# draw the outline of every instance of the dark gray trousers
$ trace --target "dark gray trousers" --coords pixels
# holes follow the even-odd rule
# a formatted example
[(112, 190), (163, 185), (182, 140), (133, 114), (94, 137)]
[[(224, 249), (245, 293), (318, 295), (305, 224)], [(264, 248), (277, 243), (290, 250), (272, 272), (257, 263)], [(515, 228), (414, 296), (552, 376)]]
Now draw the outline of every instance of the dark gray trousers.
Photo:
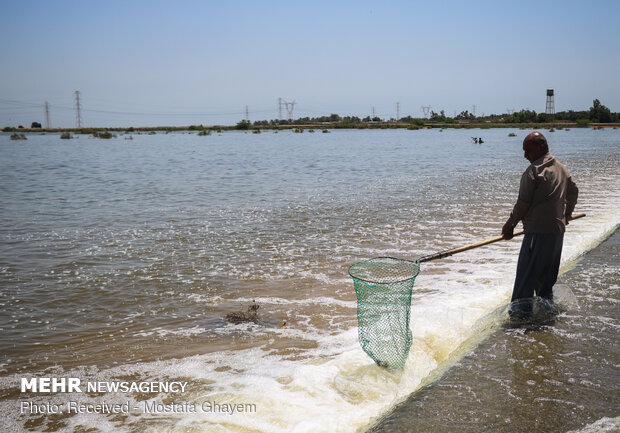
[(516, 277), (511, 302), (523, 298), (531, 298), (535, 295), (551, 300), (553, 299), (553, 294), (552, 290), (553, 286), (557, 280), (563, 244), (563, 238), (564, 234), (550, 234), (528, 233), (524, 235), (518, 261)]

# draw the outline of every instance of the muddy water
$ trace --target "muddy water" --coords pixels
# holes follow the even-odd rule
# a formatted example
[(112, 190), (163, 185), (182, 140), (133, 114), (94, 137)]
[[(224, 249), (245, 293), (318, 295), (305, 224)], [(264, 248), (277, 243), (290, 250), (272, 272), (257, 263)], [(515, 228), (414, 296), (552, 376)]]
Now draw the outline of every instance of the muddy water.
[[(364, 354), (357, 341), (355, 294), (347, 270), (352, 263), (375, 256), (417, 257), (497, 235), (514, 202), (520, 175), (528, 163), (522, 158), (521, 141), (526, 131), (495, 130), (334, 131), (330, 134), (258, 133), (233, 132), (203, 137), (192, 134), (135, 135), (133, 140), (61, 139), (56, 135), (32, 135), (20, 144), (0, 134), (0, 406), (6, 430), (93, 431), (266, 431), (362, 431), (451, 363), (460, 348), (496, 331), (494, 322), (479, 330), (479, 322), (509, 300), (519, 241), (471, 251), (423, 266), (415, 283), (411, 309), (412, 348), (403, 372), (381, 370)], [(569, 168), (580, 188), (579, 210), (589, 216), (571, 225), (565, 240), (563, 266), (600, 244), (620, 222), (620, 135), (616, 129), (547, 132), (552, 150)], [(146, 398), (156, 402), (238, 402), (257, 405), (254, 413), (183, 413), (164, 415), (138, 410), (124, 416), (104, 414), (19, 414), (21, 402), (65, 404), (71, 400), (92, 404), (141, 402)], [(126, 393), (32, 395), (19, 393), (20, 378), (47, 376), (77, 377), (85, 381), (141, 380), (186, 380), (189, 385), (183, 395)], [(229, 323), (226, 313), (245, 311), (254, 300), (260, 305), (257, 323)], [(472, 144), (471, 135), (485, 138), (485, 145)]]
[(575, 296), (552, 323), (515, 326), (506, 322), (474, 350), (463, 358), (437, 381), (419, 390), (373, 427), (368, 432), (415, 432), (419, 431), (440, 432), (521, 432), (620, 431), (620, 347), (618, 334), (620, 324), (620, 234), (616, 234), (578, 261), (573, 269), (562, 275), (558, 282), (561, 289), (571, 288)]

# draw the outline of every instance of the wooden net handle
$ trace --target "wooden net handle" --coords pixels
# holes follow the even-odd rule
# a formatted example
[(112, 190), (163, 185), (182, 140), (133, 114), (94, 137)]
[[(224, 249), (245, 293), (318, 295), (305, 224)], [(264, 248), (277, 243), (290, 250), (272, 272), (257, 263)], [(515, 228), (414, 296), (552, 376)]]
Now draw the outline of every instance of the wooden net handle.
[[(442, 258), (450, 256), (454, 254), (462, 252), (500, 241), (505, 240), (503, 236), (499, 236), (482, 241), (461, 247), (460, 247), (440, 252), (419, 258), (419, 262), (424, 262), (428, 261)], [(584, 213), (580, 213), (572, 216), (569, 220), (573, 220), (581, 218), (587, 215)], [(523, 230), (519, 230), (512, 235), (515, 236), (521, 236), (524, 232)]]

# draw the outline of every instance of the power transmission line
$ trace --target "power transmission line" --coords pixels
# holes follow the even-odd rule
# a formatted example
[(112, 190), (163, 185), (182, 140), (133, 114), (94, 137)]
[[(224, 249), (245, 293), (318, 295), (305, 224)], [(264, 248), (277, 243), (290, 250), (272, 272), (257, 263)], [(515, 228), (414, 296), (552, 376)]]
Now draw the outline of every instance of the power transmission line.
[(281, 107), (283, 103), (284, 105), (288, 115), (288, 119), (289, 121), (293, 119), (293, 113), (294, 107), (296, 103), (294, 99), (292, 102), (290, 102), (286, 101), (281, 98), (279, 98), (279, 120), (281, 120)]
[(49, 110), (49, 105), (47, 101), (46, 100), (44, 104), (45, 114), (45, 127), (46, 129), (50, 129), (51, 128)]
[(81, 114), (80, 109), (81, 111), (80, 98), (80, 92), (81, 91), (77, 90), (74, 92), (75, 96), (76, 117), (76, 125), (77, 129), (82, 127)]
[[(246, 110), (215, 111), (189, 112), (156, 112), (130, 111), (90, 108), (84, 108), (80, 98), (80, 112), (122, 115), (149, 116), (218, 116), (244, 115)], [(23, 101), (19, 101), (0, 98), (0, 104), (9, 105), (6, 107), (0, 107), (1, 110), (30, 109), (34, 112), (41, 107), (40, 103), (32, 103)], [(54, 104), (55, 110), (76, 111), (76, 99), (74, 92), (73, 105)], [(272, 109), (264, 109), (260, 110), (253, 110), (254, 113), (264, 113), (273, 112)]]
[(279, 97), (278, 100), (278, 120), (281, 121), (282, 119), (282, 98)]

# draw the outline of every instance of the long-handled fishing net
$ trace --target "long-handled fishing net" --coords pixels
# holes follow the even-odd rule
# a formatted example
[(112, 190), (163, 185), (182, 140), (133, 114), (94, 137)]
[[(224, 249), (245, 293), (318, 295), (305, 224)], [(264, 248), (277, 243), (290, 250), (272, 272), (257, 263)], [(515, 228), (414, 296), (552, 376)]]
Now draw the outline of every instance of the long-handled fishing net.
[(403, 368), (411, 346), (412, 336), (409, 324), (411, 296), (415, 278), (419, 272), (419, 262), (386, 257), (380, 257), (353, 264), (348, 271), (354, 281), (354, 286), (357, 296), (358, 335), (360, 343), (364, 351), (380, 366), (393, 369)]
[[(356, 263), (349, 268), (349, 275), (353, 278), (357, 299), (358, 337), (363, 350), (380, 366), (391, 369), (403, 369), (407, 359), (412, 340), (412, 335), (409, 324), (411, 298), (415, 279), (420, 271), (420, 263), (445, 257), (461, 252), (503, 240), (503, 236), (498, 236), (484, 241), (422, 257), (414, 261), (388, 257), (378, 257)], [(571, 219), (583, 218), (586, 214), (576, 214)], [(517, 231), (513, 236), (520, 236), (524, 231)]]

